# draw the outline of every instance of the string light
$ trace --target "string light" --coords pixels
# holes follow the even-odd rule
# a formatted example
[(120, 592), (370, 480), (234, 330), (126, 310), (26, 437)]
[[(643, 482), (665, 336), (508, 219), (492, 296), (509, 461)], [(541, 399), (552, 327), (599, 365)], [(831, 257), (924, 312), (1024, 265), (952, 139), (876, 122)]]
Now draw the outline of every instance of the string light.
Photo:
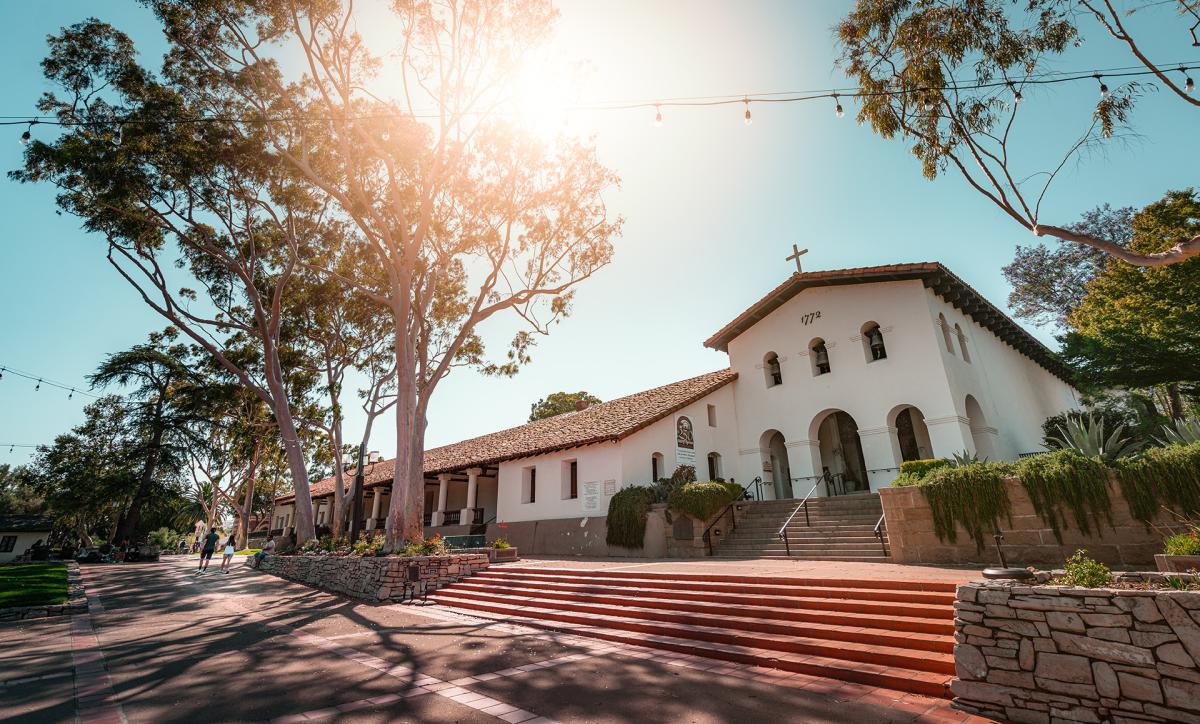
[(660, 128), (663, 124), (663, 119), (660, 105), (655, 105), (656, 110), (655, 119), (654, 123), (656, 128)]
[(28, 145), (32, 139), (32, 127), (38, 123), (37, 119), (29, 122), (27, 129), (20, 135), (20, 143), (23, 145)]
[(1014, 103), (1018, 104), (1022, 102), (1023, 96), (1019, 89), (1015, 85), (1012, 80), (1008, 81), (1008, 86), (1013, 94)]
[(70, 384), (59, 382), (31, 372), (20, 370), (4, 365), (0, 365), (0, 379), (3, 379), (5, 373), (36, 382), (34, 391), (39, 391), (43, 385), (63, 390), (68, 392), (68, 399), (73, 399), (74, 394), (78, 393), (83, 396), (94, 399), (101, 399), (100, 396), (82, 390)]
[[(965, 90), (984, 90), (1006, 86), (1012, 89), (1014, 101), (1021, 102), (1024, 98), (1013, 81), (975, 78), (940, 86), (865, 91), (861, 88), (848, 88), (820, 91), (797, 91), (765, 93), (754, 96), (706, 96), (673, 98), (648, 101), (616, 101), (568, 107), (567, 112), (595, 112), (655, 108), (656, 125), (664, 107), (706, 107), (741, 103), (745, 106), (744, 121), (752, 123), (749, 102), (772, 103), (792, 103), (831, 98), (835, 100), (835, 113), (843, 94), (855, 98), (891, 97)], [(22, 143), (32, 142), (31, 126), (41, 123), (67, 128), (74, 126), (113, 128), (112, 144), (119, 147), (123, 141), (123, 126), (127, 124), (144, 124), (148, 125), (226, 123), (240, 126), (259, 125), (264, 123), (345, 122), (347, 117), (330, 118), (298, 115), (256, 118), (230, 116), (201, 115), (182, 118), (125, 118), (119, 121), (107, 120), (81, 120), (72, 118), (0, 116), (0, 126), (28, 125), (20, 138)], [(1098, 82), (1102, 98), (1108, 98), (1109, 88), (1103, 80), (1107, 77), (1138, 77), (1159, 74), (1159, 70), (1149, 70), (1140, 65), (1105, 69), (1088, 72), (1052, 72), (1024, 77), (1021, 86), (1072, 82), (1092, 78)], [(440, 118), (440, 114), (430, 111), (417, 110), (407, 114), (395, 113), (366, 114), (352, 120), (409, 118), (418, 119)], [(1195, 83), (1188, 71), (1200, 69), (1197, 64), (1179, 64), (1177, 70), (1185, 74), (1184, 89), (1189, 93), (1194, 92)], [(300, 126), (301, 156), (306, 159), (309, 151), (305, 136), (305, 128)], [(390, 140), (390, 130), (384, 129), (381, 135), (384, 141)], [(1156, 68), (1171, 67), (1177, 63), (1156, 64)]]
[(834, 93), (832, 96), (835, 101), (835, 114), (837, 118), (844, 118), (844, 111), (843, 107), (840, 102), (840, 94)]
[(40, 391), (41, 384), (42, 380), (38, 379), (36, 387), (35, 385), (35, 391)]

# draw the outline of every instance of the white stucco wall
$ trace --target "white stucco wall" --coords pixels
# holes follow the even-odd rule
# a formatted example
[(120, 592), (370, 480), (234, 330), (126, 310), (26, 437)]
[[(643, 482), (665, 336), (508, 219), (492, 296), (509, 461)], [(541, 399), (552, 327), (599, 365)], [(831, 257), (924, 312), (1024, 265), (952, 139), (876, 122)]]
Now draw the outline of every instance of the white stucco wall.
[[(560, 452), (503, 462), (499, 466), (497, 502), (497, 522), (510, 522), (577, 517), (606, 514), (609, 496), (601, 494), (597, 501), (598, 513), (584, 510), (585, 486), (589, 483), (598, 483), (600, 491), (604, 491), (604, 481), (615, 481), (614, 485), (619, 489), (622, 478), (619, 443), (605, 442)], [(566, 498), (568, 468), (565, 464), (572, 460), (576, 460), (579, 497), (574, 499)], [(525, 469), (537, 468), (535, 502), (524, 502)]]
[(11, 536), (17, 536), (13, 549), (9, 552), (0, 553), (0, 562), (10, 561), (15, 559), (26, 552), (37, 540), (41, 539), (45, 543), (49, 536), (49, 531), (35, 532), (18, 532), (10, 531), (8, 532), (0, 531), (0, 539)]
[[(651, 484), (651, 457), (655, 452), (663, 454), (664, 470), (660, 471), (660, 477), (669, 477), (682, 461), (676, 458), (676, 420), (681, 414), (692, 420), (695, 449), (695, 464), (697, 479), (708, 479), (708, 453), (715, 452), (721, 456), (721, 471), (726, 479), (732, 477), (740, 481), (737, 468), (737, 438), (738, 422), (735, 401), (736, 381), (722, 387), (679, 411), (625, 438), (620, 444), (622, 479), (625, 484)], [(717, 426), (708, 426), (708, 404), (715, 407)]]

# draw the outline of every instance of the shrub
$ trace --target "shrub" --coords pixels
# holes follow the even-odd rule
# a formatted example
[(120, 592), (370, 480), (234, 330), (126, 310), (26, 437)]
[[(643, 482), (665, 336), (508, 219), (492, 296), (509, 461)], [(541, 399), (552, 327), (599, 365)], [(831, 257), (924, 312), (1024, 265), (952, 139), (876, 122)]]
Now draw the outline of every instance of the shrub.
[(670, 479), (671, 483), (677, 486), (697, 481), (695, 467), (690, 465), (679, 465), (673, 473)]
[(1130, 505), (1132, 516), (1148, 524), (1156, 515), (1163, 504), (1169, 505), (1185, 517), (1190, 518), (1200, 513), (1200, 444), (1191, 444), (1148, 449), (1136, 458), (1119, 461), (1115, 467), (1123, 495)]
[(432, 537), (427, 539), (423, 539), (419, 537), (408, 541), (402, 552), (403, 556), (426, 556), (445, 555), (449, 552), (445, 541), (440, 534), (436, 534)]
[(1029, 496), (1036, 513), (1052, 530), (1058, 542), (1062, 543), (1061, 530), (1066, 527), (1065, 515), (1062, 509), (1064, 505), (1070, 509), (1076, 526), (1082, 533), (1088, 534), (1094, 526), (1099, 533), (1102, 517), (1111, 525), (1111, 502), (1108, 490), (1109, 473), (1106, 467), (1097, 459), (1085, 456), (1073, 449), (1065, 449), (1021, 459), (1016, 465), (1016, 473)]
[(1012, 473), (1012, 465), (1004, 463), (985, 463), (958, 467), (940, 466), (918, 483), (931, 508), (935, 533), (940, 540), (955, 543), (957, 538), (957, 525), (961, 525), (976, 543), (978, 551), (983, 551), (984, 536), (993, 532), (997, 527), (1002, 516), (1011, 521), (1011, 504), (1002, 478)]
[(176, 549), (183, 535), (172, 530), (166, 527), (162, 527), (149, 533), (147, 541), (149, 545), (157, 546), (162, 550), (167, 551)]
[(939, 459), (931, 459), (908, 461), (901, 462), (900, 471), (901, 475), (909, 475), (918, 480), (925, 478), (931, 472), (939, 468), (950, 466), (950, 461), (938, 458)]
[(606, 543), (631, 549), (643, 547), (647, 515), (649, 507), (654, 500), (654, 492), (648, 487), (634, 485), (619, 490), (610, 500), (607, 518)]
[(511, 546), (504, 537), (499, 537), (494, 540), (492, 544), (492, 548), (497, 549), (507, 549), (511, 548)]
[(1189, 532), (1173, 535), (1167, 538), (1165, 542), (1164, 552), (1166, 555), (1187, 556), (1200, 556), (1200, 531), (1194, 530)]
[(1064, 575), (1053, 582), (1061, 585), (1084, 588), (1096, 588), (1106, 586), (1111, 581), (1111, 571), (1106, 565), (1086, 557), (1086, 549), (1080, 549), (1066, 561), (1064, 568)]
[(1104, 418), (1089, 416), (1077, 418), (1068, 417), (1063, 425), (1059, 426), (1057, 434), (1046, 437), (1047, 446), (1052, 448), (1073, 449), (1085, 456), (1097, 458), (1107, 464), (1131, 455), (1143, 446), (1143, 443), (1125, 435), (1125, 425), (1118, 425), (1107, 433)]
[(385, 536), (381, 533), (377, 532), (373, 537), (368, 537), (367, 532), (362, 530), (358, 541), (353, 544), (351, 552), (355, 555), (369, 557), (383, 555), (385, 547)]
[(1200, 442), (1200, 420), (1193, 418), (1175, 420), (1161, 426), (1162, 438), (1154, 438), (1162, 446), (1171, 445), (1188, 445)]
[(672, 491), (667, 501), (668, 506), (671, 510), (686, 513), (700, 520), (708, 519), (741, 495), (743, 489), (736, 484), (710, 481), (705, 482), (693, 482), (682, 485)]

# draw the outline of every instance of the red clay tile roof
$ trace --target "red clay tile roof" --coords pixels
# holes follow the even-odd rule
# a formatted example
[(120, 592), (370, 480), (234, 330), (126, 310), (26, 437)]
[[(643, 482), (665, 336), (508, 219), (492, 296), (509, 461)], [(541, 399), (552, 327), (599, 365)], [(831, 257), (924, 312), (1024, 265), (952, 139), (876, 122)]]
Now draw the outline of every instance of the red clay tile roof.
[(919, 279), (928, 288), (1011, 346), (1066, 382), (1071, 383), (1071, 371), (1055, 354), (965, 282), (938, 262), (924, 262), (796, 273), (715, 333), (704, 344), (708, 347), (726, 352), (731, 341), (796, 295), (808, 288)]
[[(431, 475), (496, 464), (500, 462), (608, 441), (620, 440), (670, 415), (736, 379), (737, 374), (728, 368), (594, 405), (582, 411), (571, 412), (426, 451), (424, 458), (424, 473)], [(394, 461), (386, 460), (366, 467), (366, 487), (389, 482), (393, 476)], [(330, 477), (312, 485), (312, 496), (316, 498), (333, 494), (335, 479)], [(345, 485), (351, 484), (355, 473), (353, 469), (344, 474)], [(295, 497), (291, 494), (277, 498), (276, 502), (285, 502)]]

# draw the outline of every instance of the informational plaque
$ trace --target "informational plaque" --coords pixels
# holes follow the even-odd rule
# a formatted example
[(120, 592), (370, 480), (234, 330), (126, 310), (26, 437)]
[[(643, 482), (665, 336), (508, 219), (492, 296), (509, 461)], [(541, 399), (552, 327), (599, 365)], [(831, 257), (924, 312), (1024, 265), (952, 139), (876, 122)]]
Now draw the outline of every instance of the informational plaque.
[(610, 496), (614, 495), (617, 491), (617, 487), (616, 480), (605, 480), (603, 486), (603, 491), (605, 496)]
[(601, 485), (600, 481), (585, 481), (583, 485), (581, 500), (582, 500), (582, 509), (585, 514), (592, 514), (601, 512)]
[(676, 418), (676, 465), (694, 465), (696, 459), (693, 423), (688, 416), (681, 415)]

